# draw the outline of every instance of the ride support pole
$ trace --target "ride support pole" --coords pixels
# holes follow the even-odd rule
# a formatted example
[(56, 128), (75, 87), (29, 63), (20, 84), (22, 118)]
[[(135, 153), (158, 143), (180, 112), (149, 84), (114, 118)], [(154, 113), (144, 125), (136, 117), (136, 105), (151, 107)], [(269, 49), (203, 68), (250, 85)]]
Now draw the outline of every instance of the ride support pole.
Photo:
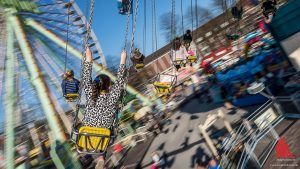
[(15, 10), (11, 9), (10, 15), (9, 17), (9, 21), (12, 26), (18, 42), (25, 61), (27, 67), (29, 72), (32, 84), (36, 90), (37, 92), (38, 97), (41, 102), (42, 107), (44, 111), (50, 128), (53, 132), (55, 140), (65, 141), (66, 139), (64, 133), (63, 135), (63, 130), (60, 125), (59, 127), (59, 122), (56, 115), (56, 111), (51, 100), (50, 99), (49, 94), (48, 96), (49, 91), (43, 78), (41, 72), (33, 55), (33, 53), (27, 38), (25, 34), (25, 32), (21, 25), (22, 25), (17, 15), (15, 15)]
[(203, 127), (205, 126), (199, 125), (199, 128), (200, 132), (204, 138), (213, 156), (217, 158), (219, 157), (217, 150), (213, 142), (207, 132), (205, 128)]
[(6, 27), (7, 37), (6, 57), (5, 72), (6, 72), (5, 77), (5, 92), (4, 96), (5, 104), (5, 120), (6, 124), (5, 129), (5, 154), (6, 168), (9, 169), (14, 169), (15, 165), (14, 158), (15, 149), (14, 144), (15, 137), (14, 139), (15, 132), (14, 134), (14, 123), (15, 103), (16, 103), (14, 87), (14, 38), (13, 34), (12, 27), (8, 21), (8, 18), (7, 20)]

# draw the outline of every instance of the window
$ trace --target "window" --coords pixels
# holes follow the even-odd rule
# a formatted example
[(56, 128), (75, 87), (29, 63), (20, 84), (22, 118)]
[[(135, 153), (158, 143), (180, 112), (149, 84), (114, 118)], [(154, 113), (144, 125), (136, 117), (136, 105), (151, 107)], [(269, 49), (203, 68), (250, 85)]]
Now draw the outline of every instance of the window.
[(197, 46), (201, 49), (205, 47), (206, 46), (208, 45), (204, 42), (201, 43)]
[(208, 32), (204, 35), (207, 37), (213, 34), (212, 33), (211, 31), (209, 32)]
[(222, 24), (219, 26), (222, 28), (226, 27), (229, 23), (227, 21)]
[[(212, 52), (208, 52), (204, 51), (204, 57), (210, 55), (211, 53)], [(212, 58), (207, 59), (205, 60), (208, 61), (208, 62), (212, 60)]]
[(199, 45), (198, 43), (198, 48), (202, 48), (203, 46), (201, 42)]
[(213, 37), (209, 39), (209, 41), (210, 43), (214, 43), (215, 41)]
[(221, 42), (223, 45), (226, 41), (226, 39), (224, 38), (223, 39), (222, 37)]
[(218, 48), (222, 45), (218, 42), (216, 42), (214, 44), (215, 46), (213, 47)]
[(201, 42), (203, 39), (203, 37), (199, 37), (196, 41), (197, 42)]
[(205, 52), (209, 47), (210, 46), (206, 46), (202, 48), (201, 51)]

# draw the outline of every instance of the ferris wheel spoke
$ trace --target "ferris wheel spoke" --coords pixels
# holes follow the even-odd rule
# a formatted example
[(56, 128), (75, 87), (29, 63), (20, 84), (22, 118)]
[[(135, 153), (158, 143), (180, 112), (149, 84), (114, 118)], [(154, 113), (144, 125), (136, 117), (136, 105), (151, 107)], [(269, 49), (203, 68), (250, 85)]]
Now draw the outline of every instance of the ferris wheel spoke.
[(55, 3), (43, 4), (39, 4), (38, 7), (43, 7), (54, 6), (68, 4), (64, 2), (57, 2)]
[[(75, 38), (78, 38), (78, 36), (74, 36), (73, 38), (73, 34), (72, 36), (69, 36), (69, 41), (68, 39), (69, 45), (74, 46), (81, 46), (82, 44), (82, 43), (79, 39), (77, 42)], [(58, 31), (54, 31), (46, 28), (45, 26), (44, 29), (51, 33), (56, 34), (57, 38), (58, 37), (65, 42), (67, 39), (66, 34), (64, 34)], [(37, 31), (33, 29), (29, 29), (33, 32), (35, 32)], [(50, 43), (53, 43), (51, 40)], [(42, 37), (40, 38), (44, 38), (46, 37)]]
[(82, 44), (82, 40), (81, 40), (83, 36), (82, 35), (84, 34), (80, 33), (72, 34), (67, 37), (67, 33), (60, 30), (62, 28), (56, 28), (53, 26), (52, 28), (50, 25), (50, 27), (44, 24), (45, 27), (43, 28), (49, 32), (53, 33), (51, 34), (57, 34), (55, 35), (59, 37), (64, 41), (66, 41), (69, 37), (69, 44), (73, 44), (73, 46), (79, 46), (77, 45), (81, 46)]
[(73, 32), (75, 31), (68, 29), (70, 30), (67, 30), (66, 29), (53, 24), (48, 23), (48, 22), (43, 21), (39, 22), (41, 23), (47, 27), (48, 28), (54, 30), (52, 29), (60, 31), (64, 33), (68, 33), (67, 32), (68, 31), (69, 34), (76, 36), (81, 35), (81, 33), (77, 32)]
[[(32, 18), (36, 20), (40, 20), (50, 22), (62, 23), (67, 25), (68, 23), (68, 22), (64, 20), (60, 20), (56, 19), (43, 17), (29, 13), (27, 14), (23, 14), (27, 17), (25, 18)], [(70, 23), (68, 24), (74, 26), (75, 26), (74, 24)]]

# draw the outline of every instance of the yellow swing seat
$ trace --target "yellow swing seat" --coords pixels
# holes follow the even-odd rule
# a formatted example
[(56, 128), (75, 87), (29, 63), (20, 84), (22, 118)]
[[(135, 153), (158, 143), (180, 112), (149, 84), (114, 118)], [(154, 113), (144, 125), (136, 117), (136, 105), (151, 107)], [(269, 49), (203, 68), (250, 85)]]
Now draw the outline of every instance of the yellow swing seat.
[(152, 84), (156, 87), (155, 88), (159, 94), (168, 94), (170, 93), (172, 89), (172, 85), (167, 83), (159, 82), (154, 82), (154, 84)]
[(184, 64), (184, 59), (178, 58), (176, 58), (173, 62), (174, 65), (177, 65), (184, 66), (185, 62)]
[(135, 65), (135, 68), (138, 69), (142, 69), (144, 67), (144, 63), (139, 63)]
[(197, 61), (197, 56), (188, 56), (187, 58), (188, 62), (192, 63), (196, 63)]
[(78, 152), (81, 153), (94, 154), (98, 154), (105, 153), (106, 149), (107, 148), (111, 138), (111, 130), (106, 128), (101, 128), (85, 126), (83, 126), (79, 128), (79, 130), (76, 141), (77, 149)]
[(79, 95), (78, 93), (69, 93), (71, 94), (67, 94), (66, 97), (67, 100), (73, 102), (71, 101), (76, 101)]

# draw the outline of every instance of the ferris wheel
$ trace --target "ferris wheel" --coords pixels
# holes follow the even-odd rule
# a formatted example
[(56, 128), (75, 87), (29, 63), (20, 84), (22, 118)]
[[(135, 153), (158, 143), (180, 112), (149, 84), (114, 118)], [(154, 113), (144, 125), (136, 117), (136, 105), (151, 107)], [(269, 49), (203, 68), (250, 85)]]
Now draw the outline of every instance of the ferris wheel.
[[(68, 69), (72, 69), (79, 72), (81, 64), (81, 60), (83, 44), (83, 38), (87, 32), (85, 27), (86, 19), (77, 4), (72, 0), (57, 1), (51, 0), (19, 1), (4, 0), (0, 2), (1, 12), (1, 47), (6, 51), (6, 55), (12, 54), (18, 64), (8, 65), (4, 61), (5, 56), (1, 57), (1, 68), (13, 66), (16, 75), (14, 78), (15, 93), (26, 96), (31, 102), (22, 105), (28, 106), (43, 101), (34, 101), (28, 97), (34, 97), (34, 93), (37, 94), (38, 90), (34, 85), (26, 84), (26, 80), (29, 81), (33, 78), (40, 80), (36, 86), (45, 86), (42, 93), (50, 93), (58, 98), (53, 100), (58, 100), (60, 95), (57, 91), (60, 87), (60, 76)], [(93, 50), (94, 60), (105, 68), (107, 65), (99, 42), (92, 29), (89, 41), (89, 47)], [(1, 71), (1, 77), (4, 78), (4, 71)], [(1, 94), (3, 94), (3, 87), (1, 86)], [(21, 84), (15, 85), (17, 80)], [(18, 72), (17, 68), (19, 71), (22, 67), (22, 71)], [(77, 77), (80, 76), (78, 72)]]

